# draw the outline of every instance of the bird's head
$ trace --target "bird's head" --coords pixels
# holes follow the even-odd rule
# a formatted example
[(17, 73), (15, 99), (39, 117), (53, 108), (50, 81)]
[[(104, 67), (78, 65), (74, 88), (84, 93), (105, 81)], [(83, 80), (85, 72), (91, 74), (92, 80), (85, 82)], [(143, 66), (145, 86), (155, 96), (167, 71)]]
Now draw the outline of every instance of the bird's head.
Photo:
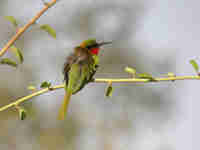
[(98, 55), (99, 51), (101, 46), (108, 44), (111, 44), (113, 42), (104, 42), (98, 43), (97, 44), (96, 39), (89, 39), (84, 41), (83, 41), (80, 46), (80, 47), (85, 48), (86, 48), (92, 53), (90, 54), (97, 55)]

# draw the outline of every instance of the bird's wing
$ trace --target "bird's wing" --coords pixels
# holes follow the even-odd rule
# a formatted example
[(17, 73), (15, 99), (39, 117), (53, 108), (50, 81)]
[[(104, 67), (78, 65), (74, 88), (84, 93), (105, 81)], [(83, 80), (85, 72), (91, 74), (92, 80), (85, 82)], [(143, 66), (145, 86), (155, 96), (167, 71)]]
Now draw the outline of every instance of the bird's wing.
[(72, 64), (71, 68), (69, 72), (69, 81), (68, 83), (69, 85), (72, 89), (72, 93), (74, 94), (82, 89), (87, 82), (88, 76), (89, 78), (90, 73), (89, 69), (88, 64), (81, 65), (77, 64)]
[(70, 72), (71, 65), (77, 61), (77, 56), (73, 53), (69, 55), (66, 59), (66, 61), (63, 68), (64, 79), (66, 83), (67, 86), (69, 78), (68, 76), (69, 70)]

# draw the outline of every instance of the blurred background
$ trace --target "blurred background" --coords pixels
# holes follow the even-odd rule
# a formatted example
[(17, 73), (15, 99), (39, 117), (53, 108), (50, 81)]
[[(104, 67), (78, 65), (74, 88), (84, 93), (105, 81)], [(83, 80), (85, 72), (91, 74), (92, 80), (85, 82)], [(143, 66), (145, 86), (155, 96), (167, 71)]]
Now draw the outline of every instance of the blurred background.
[[(165, 1), (155, 0), (83, 0), (61, 0), (39, 19), (38, 24), (50, 24), (57, 32), (57, 38), (53, 39), (45, 32), (38, 29), (38, 25), (32, 26), (15, 44), (23, 50), (25, 62), (16, 69), (5, 65), (0, 66), (1, 77), (0, 82), (0, 106), (4, 106), (18, 98), (30, 94), (26, 86), (33, 85), (38, 87), (42, 81), (50, 81), (54, 85), (63, 83), (62, 69), (66, 57), (72, 50), (74, 46), (79, 44), (83, 40), (96, 37), (98, 41), (113, 41), (112, 45), (105, 46), (100, 55), (100, 67), (95, 77), (104, 78), (131, 77), (123, 71), (126, 66), (134, 67), (139, 72), (147, 72), (155, 76), (161, 76), (171, 71), (179, 75), (191, 75), (196, 74), (189, 62), (190, 58), (199, 60), (200, 36), (199, 1), (190, 0), (169, 0)], [(0, 150), (7, 150), (95, 150), (164, 150), (198, 150), (200, 146), (198, 139), (200, 138), (199, 130), (200, 120), (198, 115), (199, 111), (198, 81), (177, 81), (171, 82), (140, 84), (114, 84), (113, 96), (109, 99), (104, 96), (106, 84), (91, 83), (80, 92), (72, 97), (69, 109), (68, 118), (64, 121), (58, 121), (56, 117), (64, 95), (64, 89), (57, 90), (35, 97), (23, 104), (28, 112), (26, 120), (20, 122), (17, 112), (13, 108), (0, 113)], [(24, 26), (43, 6), (42, 0), (0, 0), (0, 49), (16, 33), (12, 25), (3, 16), (14, 16)], [(9, 51), (5, 56), (15, 58)]]

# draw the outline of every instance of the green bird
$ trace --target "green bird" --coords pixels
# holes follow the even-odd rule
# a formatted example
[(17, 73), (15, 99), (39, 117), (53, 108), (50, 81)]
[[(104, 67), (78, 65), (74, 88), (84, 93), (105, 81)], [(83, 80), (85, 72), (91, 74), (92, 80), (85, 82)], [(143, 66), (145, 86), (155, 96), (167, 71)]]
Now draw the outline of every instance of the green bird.
[(108, 44), (111, 44), (111, 42), (104, 42), (98, 43), (97, 44), (96, 39), (90, 39), (83, 41), (80, 45), (74, 48), (74, 52), (70, 55), (68, 56), (64, 65), (63, 74), (64, 72), (65, 88), (65, 92), (64, 101), (59, 111), (58, 119), (63, 120), (65, 118), (70, 100), (72, 94), (76, 94), (79, 91), (87, 84), (93, 80), (93, 77), (96, 72), (98, 67), (99, 59), (98, 54), (101, 46)]

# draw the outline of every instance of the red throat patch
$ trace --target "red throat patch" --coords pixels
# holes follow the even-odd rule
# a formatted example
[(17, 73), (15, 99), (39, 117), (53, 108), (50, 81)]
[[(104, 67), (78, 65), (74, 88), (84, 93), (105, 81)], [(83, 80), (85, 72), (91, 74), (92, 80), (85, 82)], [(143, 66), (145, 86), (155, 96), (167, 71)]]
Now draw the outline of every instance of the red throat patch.
[(97, 55), (98, 55), (100, 49), (98, 48), (93, 48), (92, 50), (91, 48), (91, 53)]

